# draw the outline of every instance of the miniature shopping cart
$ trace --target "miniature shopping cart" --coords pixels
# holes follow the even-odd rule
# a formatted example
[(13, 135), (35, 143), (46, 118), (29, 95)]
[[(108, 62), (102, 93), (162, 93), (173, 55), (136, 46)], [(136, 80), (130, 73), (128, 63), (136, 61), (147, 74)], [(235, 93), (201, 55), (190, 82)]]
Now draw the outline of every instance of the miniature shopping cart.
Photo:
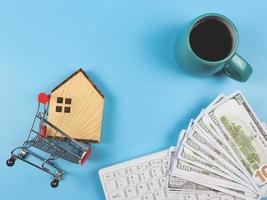
[(38, 109), (34, 119), (33, 124), (30, 130), (28, 137), (22, 146), (16, 148), (12, 150), (10, 159), (7, 160), (6, 164), (10, 167), (12, 167), (17, 159), (21, 160), (53, 176), (53, 180), (50, 185), (55, 189), (59, 184), (59, 183), (62, 178), (64, 171), (57, 167), (54, 161), (60, 158), (68, 161), (74, 163), (83, 165), (89, 157), (91, 153), (91, 147), (89, 142), (84, 142), (78, 141), (72, 138), (47, 120), (48, 114), (49, 100), (50, 96), (43, 93), (38, 95)]

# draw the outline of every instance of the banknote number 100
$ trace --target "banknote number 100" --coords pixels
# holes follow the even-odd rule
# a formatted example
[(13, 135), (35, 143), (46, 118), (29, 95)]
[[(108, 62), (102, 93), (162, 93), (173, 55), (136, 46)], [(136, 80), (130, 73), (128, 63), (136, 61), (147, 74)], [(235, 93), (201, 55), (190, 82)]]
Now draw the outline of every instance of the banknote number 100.
[(267, 165), (264, 165), (261, 169), (257, 170), (255, 176), (258, 177), (259, 177), (259, 178), (263, 184), (266, 180), (267, 182)]

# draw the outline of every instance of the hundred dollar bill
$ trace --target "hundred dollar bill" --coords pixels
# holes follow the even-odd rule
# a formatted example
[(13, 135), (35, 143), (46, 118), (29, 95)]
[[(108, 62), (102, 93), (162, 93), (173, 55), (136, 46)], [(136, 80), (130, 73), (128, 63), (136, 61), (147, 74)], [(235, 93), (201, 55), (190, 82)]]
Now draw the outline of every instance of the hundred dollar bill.
[[(171, 191), (207, 191), (209, 192), (214, 191), (215, 193), (215, 190), (213, 190), (204, 186), (191, 182), (187, 180), (181, 179), (181, 178), (169, 175), (166, 182), (167, 184), (167, 188)], [(179, 150), (181, 144), (184, 139), (186, 130), (182, 130), (180, 133), (178, 138), (176, 147), (171, 147), (169, 150), (169, 158), (168, 165), (169, 173), (170, 173), (172, 161), (173, 161), (177, 154), (176, 152)]]
[(181, 191), (173, 193), (168, 192), (167, 195), (167, 199), (183, 200), (187, 199), (198, 200), (240, 200), (242, 199), (233, 198), (235, 197), (226, 194), (220, 193), (222, 194), (205, 193), (199, 192), (188, 192)]
[[(216, 147), (219, 151), (225, 155), (230, 159), (232, 160), (232, 161), (238, 168), (238, 164), (234, 159), (233, 161), (231, 158), (235, 159), (234, 158), (231, 154), (231, 150), (228, 149), (223, 143), (223, 138), (217, 133), (215, 128), (213, 127), (213, 123), (211, 122), (209, 117), (206, 114), (204, 109), (203, 109), (197, 118), (193, 121), (194, 125), (198, 126), (198, 127), (210, 140)], [(225, 99), (225, 95), (223, 94), (219, 95), (206, 109), (210, 109), (215, 106), (221, 102)]]
[(195, 166), (198, 166), (208, 171), (223, 177), (232, 181), (236, 182), (236, 179), (235, 179), (226, 173), (215, 166), (209, 163), (203, 158), (182, 144), (177, 155), (177, 157), (181, 160), (191, 164)]
[[(240, 163), (236, 160), (234, 154), (233, 156), (231, 150), (228, 145), (224, 145), (228, 143), (227, 142), (219, 133), (218, 134), (213, 123), (205, 111), (201, 113), (195, 121), (194, 119), (194, 124), (209, 138), (209, 142), (210, 141), (215, 145), (217, 150), (223, 154), (232, 161), (239, 170), (243, 173), (244, 173), (242, 170), (242, 166), (240, 166)], [(242, 177), (241, 177), (244, 181), (251, 184), (251, 182), (249, 178), (245, 176), (244, 176)], [(255, 191), (257, 191), (257, 187), (253, 187)]]
[[(176, 177), (169, 175), (166, 182), (167, 183), (167, 187), (169, 190), (170, 191), (191, 191), (212, 192), (217, 193), (216, 191), (204, 186), (191, 182), (187, 180), (182, 179), (178, 177)], [(168, 168), (170, 169), (172, 161), (174, 160), (175, 156), (175, 149), (173, 146), (169, 151), (169, 157)]]
[(212, 156), (206, 151), (202, 149), (201, 148), (201, 147), (196, 144), (190, 139), (186, 139), (186, 141), (183, 145), (185, 146), (196, 154), (203, 158), (206, 161), (212, 165), (216, 167), (221, 169), (221, 170), (229, 175), (237, 182), (242, 183), (242, 185), (246, 185), (247, 184), (235, 174), (225, 167), (221, 161), (219, 160), (218, 160)]
[(231, 148), (233, 151), (232, 155), (235, 157), (235, 160), (239, 161), (239, 166), (243, 167), (241, 169), (250, 180), (252, 184), (256, 187), (266, 187), (267, 179), (267, 136), (266, 132), (264, 128), (247, 102), (241, 92), (237, 92), (226, 98), (221, 102), (212, 108), (206, 111), (211, 119), (215, 126), (215, 128), (227, 142), (228, 148)]
[[(241, 161), (237, 159), (236, 156), (231, 153), (231, 148), (228, 143), (226, 139), (219, 134), (220, 132), (220, 130), (216, 129), (216, 127), (206, 112), (206, 111), (203, 113), (194, 121), (198, 126), (207, 136), (211, 136), (214, 137), (212, 140), (216, 142), (216, 147), (219, 151), (224, 153), (226, 156), (228, 153), (228, 157), (231, 159), (232, 158), (233, 164), (234, 162), (236, 166), (242, 173), (246, 173), (243, 170), (243, 165), (239, 162)], [(252, 184), (252, 189), (253, 187), (254, 191), (258, 191), (258, 187), (254, 184), (256, 183), (253, 184), (251, 179), (249, 177), (245, 176), (243, 176), (242, 179), (246, 182), (250, 184)], [(206, 134), (209, 133), (211, 134)]]
[[(220, 146), (218, 142), (215, 138), (211, 137), (207, 134), (204, 133), (207, 133), (203, 130), (192, 120), (189, 124), (188, 129), (188, 131), (190, 131), (193, 133), (192, 136), (201, 143), (203, 144), (213, 152), (214, 152), (219, 155), (222, 159), (231, 165), (231, 167), (237, 167), (231, 158), (232, 158), (228, 153), (224, 151), (224, 149)], [(229, 156), (231, 157), (228, 157)]]
[(185, 192), (182, 191), (178, 192), (174, 193), (176, 194), (171, 193), (167, 193), (172, 195), (169, 196), (168, 194), (168, 199), (183, 200), (187, 199), (202, 200), (242, 200), (237, 198), (236, 198), (232, 196), (222, 193), (218, 195), (211, 193), (192, 192)]
[(211, 165), (215, 166), (223, 171), (232, 177), (234, 180), (242, 185), (246, 186), (247, 188), (251, 189), (251, 185), (244, 181), (243, 182), (244, 176), (244, 174), (239, 171), (239, 170), (229, 163), (228, 163), (226, 158), (211, 145), (201, 134), (194, 129), (194, 127), (190, 127), (187, 131), (183, 144), (193, 151), (195, 153), (199, 155), (211, 163)]
[[(219, 192), (210, 188), (182, 179), (181, 178), (168, 175), (167, 181), (167, 188), (169, 192), (174, 193), (173, 197), (180, 197), (184, 194), (188, 194), (192, 195), (193, 192), (193, 194), (197, 194), (197, 198), (195, 199), (202, 200), (208, 200), (206, 199), (212, 200), (216, 200), (216, 199), (220, 200), (224, 199), (239, 200), (239, 199), (221, 192)], [(175, 149), (176, 148), (172, 147), (169, 150), (169, 160), (168, 164), (170, 169), (172, 160), (175, 158)]]
[[(199, 179), (196, 181), (202, 181), (200, 182), (195, 182), (204, 186), (208, 187), (208, 185), (212, 184), (211, 188), (217, 190), (222, 187), (225, 192), (225, 186), (231, 191), (229, 192), (234, 192), (231, 190), (234, 190), (240, 192), (242, 191), (245, 194), (249, 195), (253, 197), (257, 197), (256, 196), (255, 192), (249, 190), (248, 188), (233, 181), (227, 180), (226, 178), (222, 177), (203, 169), (198, 166), (197, 167), (185, 162), (188, 167), (189, 168), (186, 167), (181, 169), (180, 167), (181, 167), (178, 162), (184, 162), (179, 159), (175, 157), (175, 158), (171, 164), (170, 171), (170, 175), (175, 176), (189, 180), (194, 183), (193, 179), (195, 178)], [(179, 151), (184, 140), (186, 139), (188, 132), (184, 131), (183, 130), (180, 134), (177, 144), (177, 147), (178, 151)], [(179, 174), (185, 176), (187, 175), (187, 178), (179, 176)], [(186, 169), (190, 169), (189, 171)]]
[[(211, 156), (217, 160), (217, 163), (219, 163), (219, 166), (224, 166), (219, 169), (223, 170), (227, 169), (229, 174), (229, 169), (228, 169), (225, 164), (228, 162), (224, 162), (223, 163), (222, 158), (214, 153), (208, 152), (208, 150), (202, 147), (204, 146), (195, 138), (193, 138), (196, 134), (197, 133), (193, 131), (189, 131), (188, 134), (188, 138), (185, 139), (186, 142), (190, 144), (188, 145), (195, 148), (193, 149), (199, 148), (203, 148), (203, 151), (205, 151), (209, 153), (209, 157), (211, 157)], [(244, 190), (251, 190), (251, 186), (245, 182), (240, 180), (239, 176), (236, 175), (237, 179), (236, 177), (235, 181), (231, 180), (227, 180), (225, 176), (221, 176), (217, 174), (213, 173), (210, 173), (209, 176), (213, 176), (222, 180), (226, 180), (232, 182), (238, 183), (240, 190), (241, 188)], [(200, 137), (198, 136), (197, 136), (198, 138)], [(179, 159), (181, 158), (179, 157), (178, 157)], [(253, 191), (251, 192), (256, 192), (254, 191)], [(195, 150), (194, 152), (196, 152)], [(193, 134), (193, 137), (192, 136)]]
[(222, 93), (216, 97), (206, 108), (210, 108), (224, 100), (226, 96), (224, 96), (226, 95)]
[(214, 174), (208, 172), (198, 167), (191, 165), (176, 158), (176, 159), (173, 160), (172, 165), (172, 170), (171, 174), (172, 176), (176, 176), (186, 180), (191, 180), (189, 181), (194, 182), (213, 189), (219, 191), (232, 195), (236, 197), (248, 200), (254, 200), (259, 198), (259, 195), (248, 191), (246, 190), (240, 189), (238, 184), (214, 177)]
[[(224, 153), (224, 154), (230, 158), (234, 158), (231, 153), (229, 149), (227, 147), (222, 141), (222, 140), (221, 136), (217, 133), (211, 122), (209, 118), (206, 114), (205, 114), (204, 109), (200, 114), (194, 121), (193, 123), (208, 137), (220, 152)], [(237, 167), (238, 166), (237, 162), (234, 160), (233, 161)]]

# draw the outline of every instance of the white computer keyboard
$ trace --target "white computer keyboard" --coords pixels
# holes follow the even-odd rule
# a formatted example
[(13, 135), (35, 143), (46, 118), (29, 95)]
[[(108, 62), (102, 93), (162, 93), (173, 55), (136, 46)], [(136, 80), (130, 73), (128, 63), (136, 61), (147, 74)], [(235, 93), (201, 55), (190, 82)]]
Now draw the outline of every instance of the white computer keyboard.
[(166, 185), (168, 165), (168, 149), (163, 151), (146, 156), (129, 161), (99, 170), (99, 174), (103, 189), (105, 194), (106, 200), (230, 200), (229, 196), (220, 195), (203, 193), (183, 192), (170, 192), (166, 189)]

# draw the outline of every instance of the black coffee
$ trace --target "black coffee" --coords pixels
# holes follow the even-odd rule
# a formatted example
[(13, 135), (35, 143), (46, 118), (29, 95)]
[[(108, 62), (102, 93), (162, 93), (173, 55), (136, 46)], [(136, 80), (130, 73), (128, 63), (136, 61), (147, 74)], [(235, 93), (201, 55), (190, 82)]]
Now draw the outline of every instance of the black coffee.
[(205, 60), (212, 61), (216, 61), (221, 60), (225, 58), (230, 54), (233, 47), (233, 38), (231, 33), (227, 26), (222, 22), (216, 19), (203, 19), (196, 24), (191, 31), (190, 36), (190, 43), (191, 47), (195, 54), (196, 54), (201, 58)]

